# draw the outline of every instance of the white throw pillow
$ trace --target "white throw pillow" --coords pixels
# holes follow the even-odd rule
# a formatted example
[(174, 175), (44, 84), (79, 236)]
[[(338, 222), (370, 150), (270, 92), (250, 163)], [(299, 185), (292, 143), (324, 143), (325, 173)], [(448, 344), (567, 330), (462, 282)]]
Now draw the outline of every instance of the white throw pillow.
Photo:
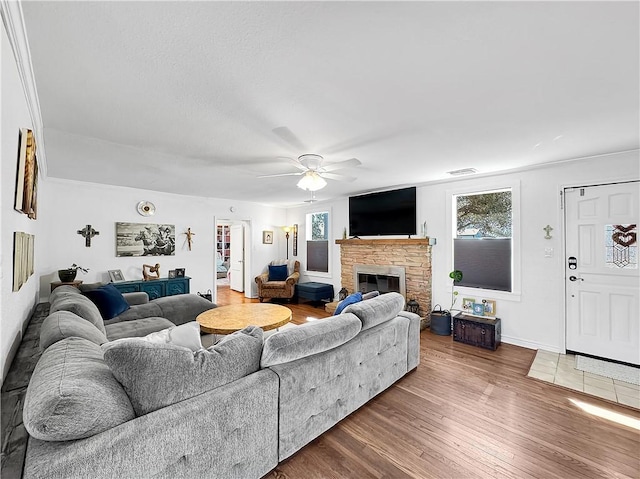
[(179, 326), (175, 326), (156, 332), (150, 334), (144, 337), (140, 338), (151, 343), (160, 344), (166, 343), (187, 348), (194, 352), (204, 349), (201, 341), (200, 330), (200, 325), (195, 321), (193, 321)]

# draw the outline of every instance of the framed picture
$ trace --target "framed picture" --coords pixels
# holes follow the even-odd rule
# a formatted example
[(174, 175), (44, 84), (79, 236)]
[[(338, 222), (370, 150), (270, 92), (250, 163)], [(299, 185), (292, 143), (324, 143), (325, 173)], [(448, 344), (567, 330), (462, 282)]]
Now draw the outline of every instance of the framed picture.
[(495, 317), (496, 315), (496, 301), (483, 299), (482, 302), (484, 306), (484, 315), (487, 316), (491, 316)]
[(27, 214), (29, 218), (36, 219), (37, 213), (37, 188), (38, 166), (36, 156), (36, 151), (35, 138), (32, 130), (24, 128), (20, 129), (16, 191), (14, 207), (17, 211)]
[(297, 256), (298, 254), (298, 224), (294, 224), (293, 227), (293, 233), (292, 252), (293, 256)]
[(463, 298), (462, 303), (462, 308), (463, 312), (467, 312), (469, 313), (473, 312), (473, 303), (477, 302), (476, 301), (475, 298)]
[(263, 230), (263, 244), (273, 244), (273, 231), (269, 231), (265, 230), (264, 232)]
[(116, 257), (147, 256), (175, 255), (175, 225), (164, 224), (132, 223), (116, 222)]
[(171, 279), (176, 278), (176, 271), (174, 270), (169, 270), (168, 273), (168, 278)]
[(111, 282), (120, 282), (125, 281), (123, 274), (121, 270), (110, 270), (108, 271)]
[(483, 316), (484, 316), (484, 304), (482, 303), (473, 303), (473, 311), (472, 311), (474, 315)]
[(13, 291), (18, 291), (27, 281), (34, 272), (33, 266), (34, 244), (34, 235), (22, 232), (14, 232), (14, 253), (13, 276)]
[(185, 268), (176, 268), (175, 271), (175, 277), (178, 278), (184, 278), (185, 276)]

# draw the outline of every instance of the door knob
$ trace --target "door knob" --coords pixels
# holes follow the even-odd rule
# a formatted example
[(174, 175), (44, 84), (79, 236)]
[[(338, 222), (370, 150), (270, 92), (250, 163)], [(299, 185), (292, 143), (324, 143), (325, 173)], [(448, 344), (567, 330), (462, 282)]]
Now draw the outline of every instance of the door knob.
[(569, 277), (569, 280), (572, 281), (576, 281), (581, 280), (579, 281), (584, 281), (584, 279), (583, 278), (579, 278), (573, 275)]

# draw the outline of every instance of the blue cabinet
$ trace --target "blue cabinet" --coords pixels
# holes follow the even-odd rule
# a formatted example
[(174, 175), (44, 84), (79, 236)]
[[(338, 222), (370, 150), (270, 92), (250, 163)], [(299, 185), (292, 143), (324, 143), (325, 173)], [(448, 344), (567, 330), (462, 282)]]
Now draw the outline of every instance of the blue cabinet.
[(161, 297), (182, 294), (190, 293), (190, 277), (184, 277), (182, 278), (162, 278), (148, 281), (140, 280), (128, 281), (112, 283), (121, 293), (137, 292), (146, 292), (151, 300)]

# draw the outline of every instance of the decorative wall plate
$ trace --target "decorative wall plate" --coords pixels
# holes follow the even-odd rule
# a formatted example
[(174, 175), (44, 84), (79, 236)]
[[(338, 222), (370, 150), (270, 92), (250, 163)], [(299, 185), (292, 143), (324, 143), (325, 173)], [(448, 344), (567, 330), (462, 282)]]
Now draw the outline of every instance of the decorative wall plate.
[(143, 216), (150, 216), (154, 215), (156, 209), (154, 204), (148, 201), (142, 201), (138, 203), (137, 208), (138, 213)]

